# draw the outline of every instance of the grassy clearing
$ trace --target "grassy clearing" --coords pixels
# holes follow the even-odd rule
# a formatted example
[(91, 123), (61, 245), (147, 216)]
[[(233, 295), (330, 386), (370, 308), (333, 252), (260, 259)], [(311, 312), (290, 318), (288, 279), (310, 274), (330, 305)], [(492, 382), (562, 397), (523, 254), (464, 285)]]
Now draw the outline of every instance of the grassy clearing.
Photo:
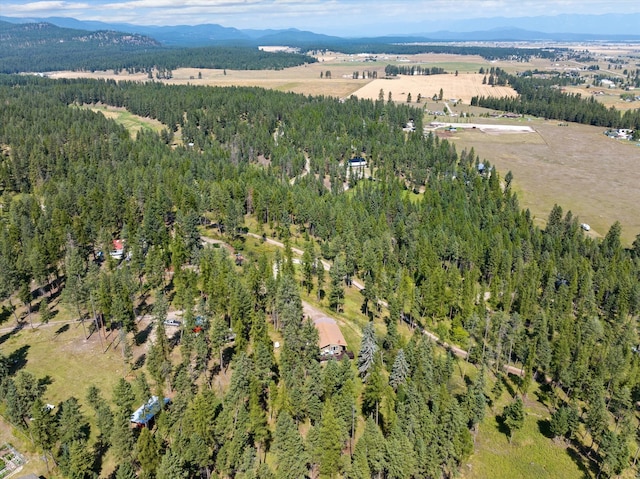
[(101, 105), (99, 106), (84, 106), (84, 107), (103, 114), (107, 118), (112, 119), (126, 128), (130, 133), (132, 138), (135, 138), (137, 133), (142, 130), (151, 131), (159, 134), (162, 130), (167, 129), (165, 125), (158, 121), (150, 118), (144, 118), (133, 114), (123, 108)]
[[(77, 398), (83, 406), (83, 412), (92, 424), (92, 433), (96, 433), (93, 412), (86, 404), (85, 397), (87, 389), (92, 384), (100, 388), (105, 398), (110, 399), (115, 382), (123, 375), (124, 367), (120, 348), (110, 348), (105, 354), (96, 333), (89, 340), (85, 340), (82, 325), (77, 322), (69, 322), (72, 315), (65, 307), (58, 305), (54, 322), (33, 329), (27, 324), (21, 331), (12, 332), (13, 321), (3, 324), (1, 340), (2, 354), (17, 360), (14, 367), (27, 371), (39, 379), (45, 379), (48, 385), (43, 398), (44, 402), (56, 405), (72, 396)], [(0, 419), (0, 442), (10, 442), (29, 459), (21, 473), (26, 474), (46, 475), (46, 465), (34, 449), (30, 439), (24, 432), (17, 430), (4, 421)], [(104, 472), (115, 469), (115, 462), (108, 453), (104, 460)], [(38, 314), (33, 314), (33, 322), (39, 322)], [(135, 358), (140, 353), (136, 347)]]
[[(494, 479), (560, 478), (567, 479), (579, 479), (593, 477), (575, 451), (564, 443), (550, 439), (543, 434), (547, 427), (546, 422), (550, 416), (546, 408), (539, 403), (531, 400), (525, 402), (526, 417), (523, 428), (514, 434), (512, 443), (509, 443), (508, 436), (496, 419), (511, 399), (510, 393), (505, 392), (493, 405), (480, 425), (475, 444), (474, 453), (463, 467), (461, 476), (466, 479), (478, 479), (490, 477)], [(534, 384), (528, 398), (534, 398), (538, 387)]]

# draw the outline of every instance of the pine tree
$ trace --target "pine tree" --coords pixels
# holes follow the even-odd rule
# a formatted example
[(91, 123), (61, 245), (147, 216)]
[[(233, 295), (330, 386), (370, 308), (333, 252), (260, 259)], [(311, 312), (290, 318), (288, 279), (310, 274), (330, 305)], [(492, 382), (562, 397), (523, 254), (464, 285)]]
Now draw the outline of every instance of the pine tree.
[(87, 441), (89, 434), (89, 423), (86, 417), (80, 412), (80, 405), (78, 401), (75, 397), (71, 397), (60, 404), (58, 415), (58, 433), (61, 444), (71, 443), (73, 441)]
[(58, 461), (60, 468), (65, 474), (65, 476), (71, 479), (92, 479), (96, 476), (93, 471), (93, 467), (95, 459), (92, 451), (84, 441), (73, 441), (70, 443), (62, 446), (62, 454)]
[(120, 378), (114, 387), (113, 394), (113, 401), (118, 408), (118, 412), (125, 416), (130, 416), (133, 412), (133, 407), (135, 400), (135, 395), (131, 386), (124, 378)]
[(116, 472), (115, 479), (138, 479), (136, 474), (135, 469), (131, 461), (126, 461), (120, 463)]
[(523, 403), (521, 399), (518, 398), (506, 406), (505, 407), (503, 412), (504, 422), (509, 430), (509, 442), (511, 442), (515, 432), (522, 428), (524, 424), (525, 416)]
[(259, 459), (261, 451), (268, 441), (270, 436), (265, 409), (261, 396), (262, 393), (260, 384), (256, 380), (252, 380), (250, 388), (249, 407), (249, 427), (250, 433), (257, 448), (257, 455)]
[(313, 243), (312, 241), (308, 241), (305, 246), (302, 258), (303, 284), (306, 290), (307, 294), (310, 294), (313, 287), (313, 280), (314, 266), (316, 262)]
[(340, 419), (336, 416), (332, 401), (328, 400), (324, 405), (319, 430), (319, 435), (314, 455), (318, 460), (320, 474), (332, 477), (339, 472), (341, 465), (341, 453), (344, 440), (342, 436), (343, 426)]
[(360, 351), (358, 357), (358, 369), (360, 374), (366, 382), (371, 366), (373, 365), (377, 348), (375, 333), (372, 322), (369, 322), (363, 330), (363, 334)]
[(46, 407), (42, 400), (38, 398), (33, 404), (31, 411), (32, 418), (31, 434), (36, 445), (41, 448), (44, 454), (47, 470), (49, 470), (49, 458), (53, 458), (52, 452), (55, 446), (58, 437), (57, 430), (57, 424), (55, 418), (51, 413), (50, 409)]
[(306, 476), (308, 469), (307, 465), (309, 460), (302, 438), (291, 416), (286, 412), (281, 412), (278, 418), (274, 435), (273, 451), (275, 454), (277, 467), (276, 472), (276, 479), (298, 479)]
[(417, 465), (413, 447), (406, 434), (397, 426), (396, 426), (386, 440), (384, 445), (385, 453), (385, 458), (387, 477), (401, 479), (409, 479), (412, 477), (416, 477)]
[(143, 473), (151, 475), (154, 474), (159, 464), (161, 459), (157, 442), (154, 436), (149, 429), (145, 427), (141, 431), (136, 444), (136, 457), (142, 469)]
[(113, 452), (117, 460), (121, 462), (124, 461), (131, 460), (133, 457), (135, 442), (130, 422), (130, 414), (126, 415), (122, 411), (118, 411), (115, 415), (110, 440)]
[(173, 479), (188, 478), (188, 472), (183, 461), (178, 454), (171, 450), (169, 450), (162, 458), (156, 474), (157, 479)]
[(409, 366), (406, 360), (403, 349), (399, 349), (394, 362), (390, 376), (389, 382), (391, 386), (395, 389), (397, 389), (399, 385), (404, 383), (409, 375)]
[(380, 429), (373, 420), (372, 418), (368, 418), (365, 424), (365, 428), (363, 434), (356, 444), (355, 452), (355, 456), (362, 454), (367, 458), (367, 462), (370, 473), (380, 478), (386, 467), (385, 448), (385, 440)]

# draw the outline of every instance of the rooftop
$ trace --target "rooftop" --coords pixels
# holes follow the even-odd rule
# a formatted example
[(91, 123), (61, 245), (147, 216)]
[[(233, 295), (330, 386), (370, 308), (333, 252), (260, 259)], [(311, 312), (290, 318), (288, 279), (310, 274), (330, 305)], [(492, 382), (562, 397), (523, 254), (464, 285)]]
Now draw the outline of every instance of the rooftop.
[(335, 320), (325, 316), (324, 316), (314, 319), (314, 324), (319, 334), (319, 347), (322, 348), (332, 345), (338, 345), (346, 348), (347, 344)]

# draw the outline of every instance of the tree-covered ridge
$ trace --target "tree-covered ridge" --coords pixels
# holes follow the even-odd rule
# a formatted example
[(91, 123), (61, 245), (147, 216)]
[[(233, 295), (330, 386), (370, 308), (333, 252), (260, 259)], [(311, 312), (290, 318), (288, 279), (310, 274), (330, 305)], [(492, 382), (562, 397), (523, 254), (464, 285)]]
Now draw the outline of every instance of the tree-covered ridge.
[(321, 50), (335, 50), (348, 54), (366, 53), (375, 54), (387, 54), (410, 55), (429, 53), (469, 55), (478, 55), (488, 60), (517, 60), (528, 61), (532, 58), (555, 58), (566, 50), (559, 48), (555, 49), (537, 48), (500, 47), (478, 46), (466, 46), (456, 45), (444, 42), (425, 42), (424, 38), (388, 37), (383, 37), (377, 40), (373, 39), (338, 39), (331, 41), (319, 41), (300, 42), (296, 45), (308, 51)]
[[(482, 170), (473, 151), (458, 153), (449, 142), (401, 131), (410, 117), (421, 132), (419, 112), (404, 104), (353, 99), (344, 101), (246, 88), (214, 88), (1, 76), (0, 135), (1, 161), (0, 296), (14, 301), (35, 280), (39, 302), (62, 284), (64, 299), (81, 316), (95, 309), (108, 327), (135, 330), (134, 305), (141, 294), (157, 290), (154, 311), (156, 330), (146, 363), (150, 384), (140, 378), (139, 391), (175, 392), (173, 404), (158, 420), (156, 433), (135, 435), (127, 426), (132, 402), (128, 382), (120, 383), (111, 406), (93, 389), (89, 400), (102, 443), (121, 463), (118, 475), (155, 473), (157, 477), (206, 477), (210, 472), (229, 477), (303, 477), (315, 473), (353, 477), (451, 477), (473, 448), (472, 433), (487, 409), (486, 376), (501, 373), (504, 364), (516, 363), (525, 370), (517, 393), (526, 395), (532, 380), (549, 378), (555, 400), (554, 435), (571, 438), (577, 423), (593, 440), (590, 455), (608, 475), (629, 463), (620, 444), (633, 443), (634, 403), (640, 399), (636, 322), (640, 303), (640, 239), (628, 250), (620, 244), (620, 224), (614, 224), (602, 242), (583, 235), (575, 217), (555, 207), (543, 232), (519, 206), (508, 174), (503, 180), (486, 160)], [(332, 361), (322, 368), (317, 361), (316, 330), (303, 319), (299, 285), (315, 293), (334, 310), (341, 310), (345, 285), (354, 277), (364, 282), (363, 309), (376, 326), (365, 328), (356, 366)], [(252, 256), (241, 269), (222, 250), (202, 249), (197, 224), (211, 220), (229, 241), (241, 244), (243, 222), (248, 216), (289, 243), (293, 236), (308, 237), (298, 276), (289, 247), (281, 254)], [(2, 395), (15, 425), (33, 428), (23, 420), (32, 412), (44, 415), (39, 424), (62, 424), (63, 417), (47, 418), (36, 402), (45, 393), (35, 378), (2, 367)], [(465, 388), (455, 387), (453, 356), (438, 353), (424, 335), (402, 338), (397, 325), (403, 320), (420, 324), (468, 350), (479, 371)], [(159, 119), (169, 127), (160, 135), (142, 131), (135, 140), (115, 122), (75, 105), (96, 102), (125, 107), (134, 113)], [(61, 435), (32, 429), (40, 447), (65, 468), (90, 454), (86, 436), (74, 431)], [(167, 309), (164, 291), (173, 293), (173, 306), (182, 310), (185, 326), (176, 363), (171, 362), (163, 324)], [(119, 267), (107, 256), (112, 238), (123, 237), (132, 256)], [(374, 171), (371, 180), (347, 174), (347, 159), (363, 155)], [(208, 388), (212, 377), (228, 366), (233, 371), (227, 392), (219, 397)], [(517, 400), (504, 414), (508, 429), (516, 435), (521, 415)], [(282, 345), (277, 361), (268, 331), (281, 335)], [(328, 279), (316, 263), (317, 257), (333, 264)], [(172, 146), (172, 135), (179, 127), (186, 146)], [(204, 317), (206, 334), (195, 334), (196, 316)], [(82, 425), (72, 401), (65, 410)], [(233, 351), (228, 349), (229, 326), (235, 335)], [(303, 175), (307, 156), (311, 173)]]
[(142, 35), (103, 30), (94, 32), (58, 27), (50, 23), (43, 22), (37, 23), (16, 24), (0, 21), (0, 41), (3, 47), (21, 50), (26, 50), (36, 45), (58, 44), (72, 42), (84, 42), (93, 48), (119, 44), (122, 47), (156, 47), (160, 45), (156, 40)]
[(564, 92), (559, 86), (567, 84), (571, 80), (561, 77), (544, 79), (540, 78), (533, 78), (528, 75), (524, 76), (507, 75), (508, 83), (519, 93), (517, 97), (490, 98), (482, 97), (473, 97), (470, 104), (493, 109), (537, 116), (547, 118), (613, 128), (640, 129), (640, 109), (628, 110), (623, 113), (613, 107), (608, 108), (593, 97), (585, 99), (579, 94), (572, 94)]
[(304, 55), (282, 52), (265, 52), (255, 47), (236, 47), (230, 46), (191, 48), (172, 48), (162, 47), (155, 40), (141, 35), (104, 31), (92, 32), (61, 28), (45, 23), (22, 24), (17, 25), (0, 21), (0, 73), (41, 72), (61, 70), (87, 71), (102, 70), (145, 72), (172, 70), (183, 67), (204, 68), (223, 68), (244, 70), (279, 69), (315, 62), (315, 58)]

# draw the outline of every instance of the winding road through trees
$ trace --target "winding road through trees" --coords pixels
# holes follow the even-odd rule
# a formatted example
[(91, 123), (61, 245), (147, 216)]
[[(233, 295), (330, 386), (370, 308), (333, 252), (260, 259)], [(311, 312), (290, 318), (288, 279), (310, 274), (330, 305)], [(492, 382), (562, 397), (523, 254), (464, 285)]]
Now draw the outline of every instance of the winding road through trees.
[[(456, 346), (441, 340), (435, 333), (415, 324), (411, 324), (411, 326), (420, 328), (422, 332), (436, 343), (445, 349), (450, 351), (456, 356), (466, 360), (469, 355), (468, 351)], [(248, 232), (247, 236), (264, 241), (269, 244), (281, 248), (285, 247), (284, 243), (265, 236), (261, 236), (257, 234)], [(523, 377), (525, 374), (525, 370), (509, 365), (504, 365), (503, 368), (506, 373)], [(351, 284), (361, 291), (364, 289), (364, 284), (353, 278)], [(303, 250), (295, 247), (291, 247), (291, 251), (298, 256), (303, 256)], [(321, 260), (323, 266), (326, 271), (330, 271), (331, 264), (325, 260)], [(388, 303), (383, 300), (378, 300), (379, 305), (388, 308)], [(307, 308), (311, 311), (313, 309), (318, 309), (306, 304)]]

